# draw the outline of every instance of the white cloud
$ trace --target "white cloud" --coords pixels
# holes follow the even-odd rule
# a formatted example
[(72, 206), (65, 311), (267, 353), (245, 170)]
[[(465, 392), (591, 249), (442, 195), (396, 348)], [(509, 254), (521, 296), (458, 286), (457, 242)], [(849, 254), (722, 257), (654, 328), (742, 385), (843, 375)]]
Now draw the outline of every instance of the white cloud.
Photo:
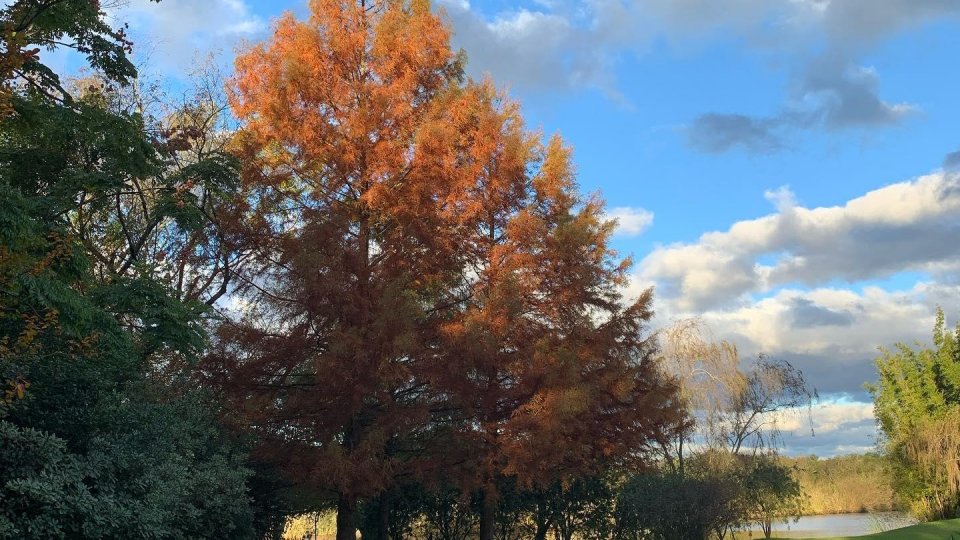
[(605, 217), (607, 219), (613, 219), (617, 220), (617, 233), (624, 236), (636, 236), (642, 234), (653, 224), (654, 214), (646, 209), (630, 207), (615, 207), (609, 209)]
[(254, 13), (246, 0), (165, 0), (159, 3), (149, 2), (136, 2), (117, 9), (110, 15), (116, 20), (129, 22), (135, 45), (135, 55), (141, 58), (146, 54), (150, 66), (165, 75), (181, 76), (188, 71), (198, 56), (215, 52), (229, 52), (241, 39), (254, 37), (267, 28), (266, 22)]
[(627, 294), (653, 284), (657, 291), (655, 327), (665, 327), (671, 320), (698, 315), (715, 337), (735, 342), (745, 362), (761, 353), (789, 362), (803, 372), (809, 384), (827, 399), (825, 405), (813, 407), (812, 417), (787, 415), (778, 419), (788, 453), (825, 455), (872, 449), (877, 433), (865, 384), (876, 381), (875, 361), (879, 347), (930, 342), (936, 306), (942, 306), (949, 317), (960, 317), (960, 247), (955, 240), (960, 232), (960, 176), (938, 173), (874, 190), (836, 207), (804, 208), (786, 186), (764, 194), (778, 210), (767, 216), (735, 223), (727, 230), (703, 234), (697, 242), (659, 247), (643, 260)]
[(815, 454), (825, 457), (847, 453), (860, 453), (876, 450), (879, 433), (873, 412), (873, 404), (868, 402), (832, 400), (814, 404), (810, 408), (800, 407), (785, 411), (776, 418), (776, 424), (782, 434), (782, 441), (786, 446), (786, 453), (793, 455), (804, 455)]
[(865, 421), (875, 422), (873, 403), (853, 401), (826, 401), (819, 403), (815, 403), (809, 406), (796, 407), (777, 412), (778, 416), (775, 420), (777, 428), (783, 432), (789, 432), (793, 434), (803, 434), (812, 432), (816, 434), (826, 434), (840, 430), (851, 424), (859, 424)]
[[(746, 299), (748, 293), (762, 293), (784, 285), (799, 284), (814, 286), (836, 280), (856, 281), (886, 277), (902, 271), (932, 271), (955, 266), (960, 260), (960, 245), (954, 240), (960, 229), (960, 176), (936, 173), (910, 181), (886, 186), (849, 201), (842, 206), (807, 208), (797, 205), (791, 192), (784, 189), (767, 195), (779, 207), (776, 213), (760, 218), (737, 222), (726, 231), (704, 233), (696, 243), (680, 243), (657, 248), (640, 263), (640, 280), (657, 282), (660, 295), (674, 302), (677, 312), (696, 312)], [(763, 264), (764, 257), (775, 257), (775, 263)]]
[(613, 82), (611, 67), (621, 53), (644, 51), (651, 41), (661, 38), (673, 43), (695, 41), (732, 32), (745, 37), (748, 43), (768, 50), (817, 49), (825, 38), (835, 44), (837, 52), (855, 48), (852, 44), (870, 43), (904, 29), (934, 19), (960, 13), (960, 4), (949, 0), (890, 0), (877, 7), (875, 0), (688, 0), (542, 0), (535, 2), (539, 9), (517, 9), (486, 16), (473, 9), (467, 0), (440, 0), (439, 5), (447, 11), (454, 26), (454, 43), (466, 49), (471, 58), (471, 68), (477, 73), (490, 72), (499, 80), (521, 87), (562, 89), (579, 85), (609, 87)]

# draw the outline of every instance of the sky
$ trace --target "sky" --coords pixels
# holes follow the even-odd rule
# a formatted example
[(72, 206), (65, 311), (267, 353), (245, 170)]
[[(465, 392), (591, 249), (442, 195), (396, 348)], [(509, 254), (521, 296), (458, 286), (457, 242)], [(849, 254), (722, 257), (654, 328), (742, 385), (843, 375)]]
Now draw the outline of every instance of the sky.
[[(613, 244), (635, 261), (629, 294), (656, 287), (656, 328), (690, 316), (701, 317), (716, 337), (733, 341), (747, 360), (762, 352), (800, 367), (821, 396), (808, 419), (783, 422), (787, 453), (826, 455), (874, 450), (877, 434), (866, 383), (874, 380), (878, 346), (929, 341), (937, 304), (955, 321), (960, 315), (960, 77), (960, 0), (433, 0), (453, 28), (453, 45), (466, 51), (470, 77), (488, 77), (521, 103), (529, 128), (560, 134), (573, 147), (581, 189), (601, 194), (620, 224)], [(269, 37), (272, 20), (288, 9), (303, 18), (307, 11), (305, 0), (163, 0), (160, 4), (133, 0), (115, 15), (130, 24), (138, 64), (174, 89), (200, 58), (211, 53), (228, 69), (238, 48)]]

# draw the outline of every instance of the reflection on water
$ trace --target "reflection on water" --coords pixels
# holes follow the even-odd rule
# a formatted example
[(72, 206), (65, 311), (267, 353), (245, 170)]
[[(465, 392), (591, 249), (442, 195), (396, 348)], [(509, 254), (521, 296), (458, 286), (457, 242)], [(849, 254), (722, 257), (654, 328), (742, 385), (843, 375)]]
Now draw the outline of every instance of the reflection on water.
[[(917, 521), (906, 514), (895, 512), (884, 512), (882, 513), (843, 514), (801, 517), (797, 522), (789, 522), (774, 524), (772, 536), (781, 538), (800, 537), (810, 538), (838, 536), (852, 536), (868, 534), (914, 525)], [(763, 534), (758, 530), (741, 532), (736, 535), (737, 539), (748, 538), (763, 538)]]

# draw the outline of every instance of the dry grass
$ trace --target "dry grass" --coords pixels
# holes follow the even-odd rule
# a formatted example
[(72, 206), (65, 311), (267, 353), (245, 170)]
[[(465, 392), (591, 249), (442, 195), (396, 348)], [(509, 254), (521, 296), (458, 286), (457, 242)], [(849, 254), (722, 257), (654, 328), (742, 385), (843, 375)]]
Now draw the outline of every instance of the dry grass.
[(285, 528), (283, 535), (283, 540), (331, 540), (335, 538), (336, 534), (336, 517), (334, 511), (328, 511), (315, 514), (305, 514), (289, 519)]
[(812, 515), (890, 511), (898, 509), (894, 492), (891, 486), (891, 476), (887, 465), (881, 457), (870, 455), (852, 455), (826, 459), (800, 458), (787, 461), (792, 465), (796, 466), (798, 479), (802, 489), (808, 497), (805, 514)]

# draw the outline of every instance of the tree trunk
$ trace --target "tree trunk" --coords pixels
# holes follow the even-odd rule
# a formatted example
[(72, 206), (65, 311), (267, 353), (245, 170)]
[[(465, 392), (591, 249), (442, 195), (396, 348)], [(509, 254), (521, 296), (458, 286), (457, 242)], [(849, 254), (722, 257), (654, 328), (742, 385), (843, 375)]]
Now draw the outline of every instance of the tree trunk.
[(542, 502), (537, 502), (537, 511), (535, 515), (536, 527), (534, 540), (546, 540), (549, 531), (551, 519), (550, 518), (549, 511), (546, 507), (546, 504)]
[(388, 490), (383, 492), (378, 499), (377, 530), (377, 536), (376, 540), (389, 540), (390, 536), (389, 531), (389, 518), (391, 502), (390, 491)]
[(350, 495), (340, 494), (338, 500), (336, 522), (336, 540), (356, 540), (356, 519), (357, 501), (355, 496)]
[(679, 473), (682, 478), (685, 474), (684, 461), (684, 440), (682, 437), (679, 442), (678, 451), (678, 461)]
[(540, 522), (536, 524), (536, 528), (534, 540), (546, 540), (549, 529), (549, 524), (545, 522)]
[(492, 486), (487, 486), (483, 489), (480, 521), (479, 540), (494, 540), (497, 501), (495, 488)]

